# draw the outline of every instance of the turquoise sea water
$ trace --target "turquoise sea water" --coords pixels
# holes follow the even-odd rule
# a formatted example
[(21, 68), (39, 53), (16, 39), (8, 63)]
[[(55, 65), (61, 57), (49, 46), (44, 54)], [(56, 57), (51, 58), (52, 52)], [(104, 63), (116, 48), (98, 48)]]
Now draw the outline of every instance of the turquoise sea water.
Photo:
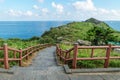
[(6, 38), (4, 39), (11, 38), (17, 38), (26, 39), (30, 38), (34, 36), (41, 36), (44, 32), (44, 31), (48, 30), (52, 27), (56, 27), (61, 25), (66, 24), (69, 22), (67, 21), (0, 21), (0, 38)]
[(105, 21), (109, 26), (118, 31), (120, 31), (120, 21)]
[[(70, 22), (73, 22), (71, 21), (0, 21), (0, 38), (6, 38), (4, 39), (11, 38), (17, 38), (26, 39), (30, 38), (34, 36), (41, 36), (44, 32), (44, 31), (48, 30), (52, 27), (55, 27), (66, 24)], [(120, 31), (120, 21), (106, 21), (106, 23), (112, 27), (114, 29)]]

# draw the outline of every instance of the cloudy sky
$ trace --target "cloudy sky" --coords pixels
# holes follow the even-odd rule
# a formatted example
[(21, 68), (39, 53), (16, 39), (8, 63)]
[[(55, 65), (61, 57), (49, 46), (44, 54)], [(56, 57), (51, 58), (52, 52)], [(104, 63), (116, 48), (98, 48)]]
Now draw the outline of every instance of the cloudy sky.
[(92, 17), (96, 18), (100, 20), (120, 20), (120, 0), (0, 0), (0, 21), (29, 21), (40, 21), (42, 20), (47, 21), (51, 20), (54, 21), (58, 20), (56, 21), (63, 20), (61, 21), (70, 20), (75, 21), (88, 19), (88, 18)]

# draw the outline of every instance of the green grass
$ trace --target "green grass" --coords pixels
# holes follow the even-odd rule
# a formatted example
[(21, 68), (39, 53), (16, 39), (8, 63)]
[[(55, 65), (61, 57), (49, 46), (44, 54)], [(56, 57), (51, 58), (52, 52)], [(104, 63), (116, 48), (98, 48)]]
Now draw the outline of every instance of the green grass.
[[(80, 68), (100, 68), (104, 67), (104, 64), (105, 60), (81, 60), (77, 61), (77, 67)], [(79, 48), (77, 57), (80, 58), (90, 58), (91, 56), (91, 49), (80, 49)], [(96, 49), (95, 48), (93, 57), (105, 57), (106, 55), (106, 49)], [(109, 63), (109, 67), (120, 67), (120, 60), (118, 59), (111, 59)], [(73, 47), (72, 45), (68, 46), (70, 45), (60, 44), (60, 47), (64, 50), (69, 49)], [(113, 50), (112, 50), (110, 55), (113, 56), (120, 56), (120, 54), (116, 52)], [(72, 64), (72, 63), (70, 60), (69, 63), (68, 61), (70, 68)], [(73, 51), (69, 54), (71, 54), (71, 57), (73, 57)]]
[[(0, 47), (3, 47), (4, 43), (7, 43), (8, 47), (18, 49), (19, 50), (20, 49), (24, 49), (31, 46), (36, 46), (34, 45), (40, 44), (39, 40), (28, 40), (14, 39), (10, 39), (4, 40), (6, 39), (0, 39)], [(10, 68), (11, 66), (18, 65), (18, 61), (13, 61), (15, 62), (12, 61), (10, 62), (9, 63)], [(13, 58), (14, 56), (14, 52), (12, 51), (8, 51), (9, 54), (8, 55), (9, 58)], [(0, 50), (0, 58), (4, 58), (4, 54), (3, 50)], [(0, 62), (0, 67), (3, 67), (4, 63), (2, 62)], [(19, 53), (16, 53), (16, 57), (18, 58), (19, 57)]]
[(70, 49), (74, 46), (71, 44), (66, 44), (66, 45), (61, 43), (59, 46), (61, 47), (59, 48), (62, 48), (64, 50)]
[(91, 29), (95, 27), (95, 26), (104, 28), (105, 29), (109, 28), (114, 31), (113, 35), (118, 37), (116, 37), (117, 39), (117, 43), (120, 39), (120, 35), (119, 37), (120, 33), (119, 31), (117, 31), (113, 30), (110, 26), (103, 22), (99, 23), (100, 24), (95, 24), (92, 22), (72, 22), (70, 23), (69, 23), (65, 25), (60, 26), (53, 28), (52, 27), (49, 31), (45, 31), (41, 37), (41, 41), (44, 43), (45, 42), (60, 43), (61, 41), (65, 42), (63, 41), (67, 42), (65, 41), (70, 42), (74, 42), (80, 39), (83, 40), (88, 40), (89, 42), (88, 34), (87, 32)]

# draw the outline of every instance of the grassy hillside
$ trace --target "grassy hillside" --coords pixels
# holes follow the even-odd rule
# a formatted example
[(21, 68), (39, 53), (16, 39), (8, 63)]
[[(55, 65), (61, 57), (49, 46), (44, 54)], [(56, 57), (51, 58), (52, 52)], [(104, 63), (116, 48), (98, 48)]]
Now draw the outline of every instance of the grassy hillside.
[[(91, 18), (83, 22), (72, 22), (65, 25), (56, 27), (57, 28), (52, 28), (48, 31), (47, 31), (42, 35), (40, 41), (41, 39), (41, 43), (42, 42), (48, 41), (49, 43), (49, 41), (54, 43), (55, 42), (65, 41), (69, 42), (67, 41), (72, 42), (79, 40), (77, 39), (87, 40), (87, 31), (96, 26), (99, 27), (105, 28), (109, 28), (114, 31), (113, 35), (119, 36), (120, 34), (120, 32), (117, 32), (115, 31), (105, 23), (101, 21), (99, 21), (93, 18)], [(118, 37), (118, 40), (120, 40), (120, 37)]]
[(1, 47), (5, 44), (3, 43), (7, 43), (8, 46), (13, 48), (20, 49), (24, 49), (28, 47), (36, 45), (40, 43), (38, 39), (31, 39), (33, 38), (26, 40), (24, 40), (16, 38), (4, 39), (0, 38), (0, 47)]

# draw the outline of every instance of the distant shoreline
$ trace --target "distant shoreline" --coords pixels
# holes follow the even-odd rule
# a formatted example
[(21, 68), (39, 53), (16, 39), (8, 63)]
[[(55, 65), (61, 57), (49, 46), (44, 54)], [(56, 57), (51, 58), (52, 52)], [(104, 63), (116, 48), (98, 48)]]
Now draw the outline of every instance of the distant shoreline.
[[(0, 38), (7, 39), (12, 38), (27, 39), (32, 38), (30, 37), (36, 36), (40, 37), (44, 32), (49, 30), (49, 29), (53, 27), (57, 27), (74, 21), (0, 21)], [(114, 29), (118, 31), (120, 31), (120, 21), (104, 21)], [(81, 21), (76, 21), (79, 22)]]

